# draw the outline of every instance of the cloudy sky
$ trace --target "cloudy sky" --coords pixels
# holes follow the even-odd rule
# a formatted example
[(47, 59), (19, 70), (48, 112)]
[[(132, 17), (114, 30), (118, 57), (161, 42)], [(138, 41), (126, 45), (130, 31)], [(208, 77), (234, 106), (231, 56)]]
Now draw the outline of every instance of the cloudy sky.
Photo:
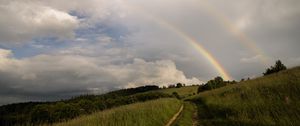
[[(0, 104), (29, 101), (40, 101), (61, 99), (88, 93), (101, 93), (121, 88), (133, 87), (148, 84), (166, 85), (178, 82), (189, 84), (200, 84), (216, 76), (222, 76), (216, 65), (209, 58), (213, 58), (227, 75), (236, 80), (247, 77), (254, 77), (261, 76), (264, 69), (278, 59), (289, 67), (300, 65), (300, 0), (294, 0), (171, 0), (49, 0), (0, 0)], [(191, 39), (204, 49), (205, 53), (190, 42)]]

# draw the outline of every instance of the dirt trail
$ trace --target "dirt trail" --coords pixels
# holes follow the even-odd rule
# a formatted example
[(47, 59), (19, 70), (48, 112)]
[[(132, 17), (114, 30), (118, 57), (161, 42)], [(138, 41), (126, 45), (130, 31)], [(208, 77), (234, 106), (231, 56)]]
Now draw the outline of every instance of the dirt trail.
[(179, 110), (169, 121), (165, 126), (171, 126), (176, 120), (182, 111), (184, 107), (184, 105), (182, 105)]
[(198, 114), (196, 110), (193, 114), (193, 125), (191, 126), (197, 126), (198, 122)]

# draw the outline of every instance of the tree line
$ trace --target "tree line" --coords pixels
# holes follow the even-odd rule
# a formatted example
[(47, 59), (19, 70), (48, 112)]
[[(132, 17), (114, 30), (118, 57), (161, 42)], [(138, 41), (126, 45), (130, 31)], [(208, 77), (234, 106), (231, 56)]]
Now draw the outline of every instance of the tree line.
[[(231, 81), (224, 81), (223, 78), (218, 76), (213, 79), (208, 81), (207, 83), (203, 84), (198, 87), (198, 91), (197, 92), (199, 93), (204, 91), (211, 90), (218, 88), (223, 87), (230, 84), (236, 84), (237, 82), (235, 80)], [(267, 68), (263, 74), (265, 76), (279, 72), (287, 69), (287, 67), (279, 60), (276, 61), (274, 66), (269, 66), (271, 67)], [(246, 81), (245, 79), (241, 79), (241, 83), (243, 81)], [(247, 81), (250, 80), (250, 78), (248, 78)]]
[(174, 96), (166, 94), (159, 92), (148, 92), (146, 91), (157, 90), (160, 88), (154, 85), (150, 85), (148, 86), (144, 86), (135, 88), (125, 89), (120, 90), (101, 95), (84, 95), (68, 100), (59, 101), (55, 102), (35, 102), (21, 103), (6, 105), (0, 107), (0, 126), (19, 125), (28, 125), (51, 124), (56, 122), (65, 121), (72, 119), (81, 115), (88, 114), (98, 111), (133, 103), (139, 102), (161, 98), (166, 97), (174, 97)]

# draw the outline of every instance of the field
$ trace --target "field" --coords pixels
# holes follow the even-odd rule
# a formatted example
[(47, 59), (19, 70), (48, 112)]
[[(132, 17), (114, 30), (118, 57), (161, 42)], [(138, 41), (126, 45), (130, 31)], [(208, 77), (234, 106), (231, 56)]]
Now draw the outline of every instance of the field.
[[(51, 113), (55, 113), (48, 117), (58, 117), (59, 113), (66, 114), (69, 110), (75, 106), (73, 110), (82, 111), (81, 104), (86, 110), (90, 110), (93, 104), (105, 106), (105, 109), (96, 109), (90, 113), (84, 113), (71, 120), (65, 119), (64, 122), (53, 124), (56, 126), (142, 126), (162, 126), (166, 125), (183, 104), (184, 106), (183, 110), (173, 124), (173, 126), (262, 126), (300, 126), (300, 67), (298, 67), (251, 80), (244, 81), (234, 84), (228, 84), (216, 89), (206, 91), (196, 94), (197, 90), (199, 86), (186, 86), (179, 88), (160, 89), (157, 87), (150, 86), (121, 90), (97, 96), (83, 96), (65, 101), (39, 104)], [(8, 105), (3, 107), (3, 111), (7, 107), (14, 111), (17, 108), (24, 109), (24, 107), (18, 107)], [(37, 117), (43, 117), (41, 112), (46, 112), (38, 109)], [(40, 122), (39, 124), (49, 125), (54, 122)], [(174, 91), (180, 96), (175, 99)], [(25, 103), (30, 105), (35, 103)], [(15, 104), (22, 106), (24, 104)], [(74, 105), (73, 107), (69, 105)], [(28, 108), (33, 108), (29, 106)]]
[(177, 92), (182, 98), (186, 97), (191, 96), (197, 93), (197, 90), (198, 86), (184, 86), (186, 87), (176, 88), (171, 88), (158, 90), (158, 92), (160, 92), (172, 95), (173, 92)]
[(176, 99), (172, 98), (163, 98), (161, 99), (155, 100), (123, 106), (116, 108), (95, 113), (90, 115), (80, 117), (70, 121), (62, 123), (57, 124), (54, 126), (111, 126), (164, 126), (173, 116), (179, 109), (182, 103), (182, 102)]
[(197, 108), (195, 104), (187, 101), (185, 101), (184, 104), (184, 108), (180, 116), (176, 122), (175, 122), (174, 126), (194, 126), (192, 125), (197, 123)]
[(201, 93), (198, 95), (190, 99), (197, 104), (198, 110), (199, 121), (199, 125), (210, 126), (230, 126), (234, 125), (251, 126), (299, 126), (300, 124), (300, 67), (299, 67), (284, 71), (274, 74), (259, 78), (253, 80), (241, 82), (237, 84), (228, 86), (214, 90)]

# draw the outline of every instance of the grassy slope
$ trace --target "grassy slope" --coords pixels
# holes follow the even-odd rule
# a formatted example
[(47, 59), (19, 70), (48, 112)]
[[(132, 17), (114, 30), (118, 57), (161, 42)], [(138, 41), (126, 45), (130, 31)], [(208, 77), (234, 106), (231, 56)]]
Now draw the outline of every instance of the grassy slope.
[(234, 85), (228, 86), (218, 89), (212, 91), (208, 91), (201, 93), (192, 99), (198, 104), (199, 121), (200, 125), (204, 125), (227, 126), (237, 125), (250, 126), (276, 126), (274, 125), (283, 126), (293, 126), (300, 125), (300, 67), (295, 68), (275, 74), (253, 80), (247, 81)]
[(195, 93), (196, 95), (198, 87), (199, 86), (184, 86), (186, 87), (176, 88), (172, 88), (157, 90), (158, 92), (162, 92), (167, 94), (171, 94), (171, 96), (173, 92), (177, 92), (181, 97), (188, 97), (189, 95), (193, 95)]
[(116, 108), (109, 110), (107, 110), (78, 118), (64, 123), (56, 124), (58, 126), (84, 126), (82, 125), (89, 126), (162, 126), (166, 124), (169, 120), (179, 109), (182, 103), (182, 102), (176, 99), (172, 98), (164, 98), (162, 99), (154, 100), (146, 102), (127, 105)]
[[(181, 114), (178, 119), (175, 123), (174, 126), (191, 126), (193, 122), (193, 118), (192, 118), (194, 113), (197, 109), (193, 103), (188, 102), (184, 102), (184, 108)], [(177, 92), (180, 96), (182, 98), (187, 98), (191, 96), (194, 96), (194, 92), (196, 95), (198, 87), (199, 86), (184, 86), (186, 87), (176, 88), (171, 88), (159, 90), (157, 91), (160, 92), (168, 94), (172, 94), (173, 92)]]

